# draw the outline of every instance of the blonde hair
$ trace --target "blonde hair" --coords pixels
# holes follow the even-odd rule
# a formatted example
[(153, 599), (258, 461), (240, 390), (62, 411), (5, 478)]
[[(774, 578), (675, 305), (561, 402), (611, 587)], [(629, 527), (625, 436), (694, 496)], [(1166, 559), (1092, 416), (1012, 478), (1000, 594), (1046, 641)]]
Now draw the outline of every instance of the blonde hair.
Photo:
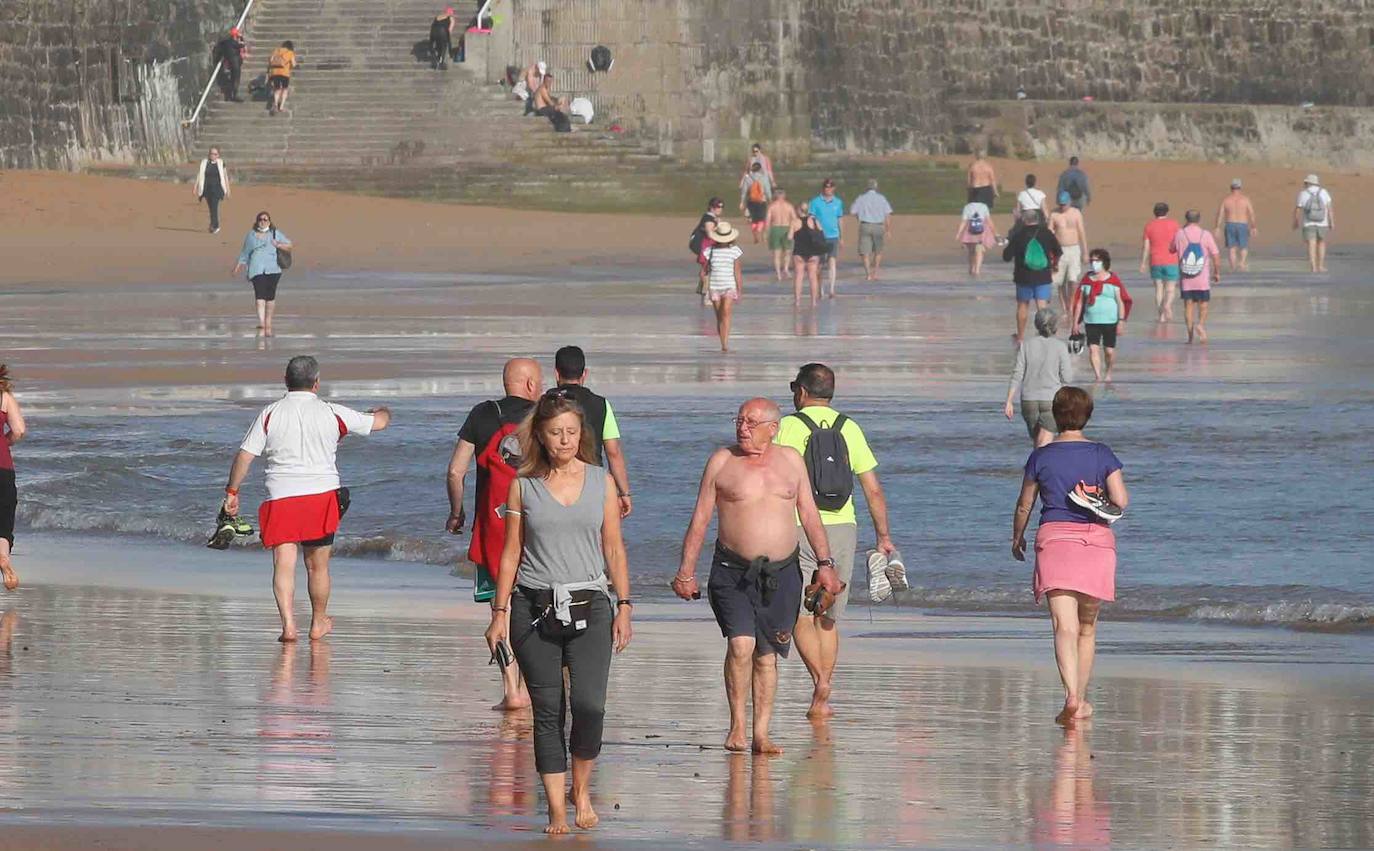
[(544, 425), (551, 420), (566, 413), (572, 413), (577, 416), (580, 427), (580, 435), (577, 457), (584, 462), (596, 466), (598, 462), (593, 436), (588, 429), (584, 410), (567, 388), (557, 387), (545, 393), (539, 400), (519, 428), (517, 433), (521, 451), (521, 463), (517, 472), (520, 477), (542, 478), (548, 475), (552, 468), (552, 461), (540, 435)]

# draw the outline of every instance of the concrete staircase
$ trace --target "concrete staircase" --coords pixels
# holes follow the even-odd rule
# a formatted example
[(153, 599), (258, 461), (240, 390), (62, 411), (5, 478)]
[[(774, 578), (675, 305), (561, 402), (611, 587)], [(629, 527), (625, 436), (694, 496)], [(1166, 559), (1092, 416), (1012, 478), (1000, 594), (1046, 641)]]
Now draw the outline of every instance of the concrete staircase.
[[(302, 65), (293, 72), (287, 112), (269, 116), (265, 91), (244, 103), (224, 103), (215, 92), (198, 134), (198, 148), (219, 144), (237, 179), (391, 195), (460, 200), (511, 200), (542, 204), (604, 181), (610, 170), (660, 169), (667, 161), (632, 137), (607, 131), (600, 122), (557, 135), (545, 118), (522, 116), (523, 107), (504, 86), (482, 82), (461, 63), (450, 63), (448, 71), (434, 70), (427, 55), (427, 27), (444, 0), (258, 0), (246, 29), (249, 47), (239, 94), (247, 99), (248, 83), (264, 74), (271, 51), (284, 40), (293, 40)], [(454, 7), (471, 15), (468, 2)]]

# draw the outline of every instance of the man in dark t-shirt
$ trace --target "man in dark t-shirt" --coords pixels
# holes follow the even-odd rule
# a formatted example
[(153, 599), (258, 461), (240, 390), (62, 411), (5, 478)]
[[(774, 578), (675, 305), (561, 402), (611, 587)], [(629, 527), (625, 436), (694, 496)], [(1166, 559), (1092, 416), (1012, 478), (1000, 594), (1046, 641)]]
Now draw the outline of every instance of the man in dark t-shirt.
[(219, 84), (225, 101), (239, 102), (238, 90), (241, 74), (242, 57), (245, 44), (237, 28), (232, 28), (228, 35), (216, 44), (212, 52), (212, 62), (223, 63), (219, 78)]
[[(504, 398), (480, 403), (471, 410), (461, 428), (447, 471), (447, 486), (450, 503), (450, 514), (445, 525), (448, 533), (462, 535), (466, 517), (463, 506), (465, 476), (476, 455), (482, 451), (505, 425), (519, 422), (525, 418), (542, 392), (542, 373), (537, 361), (527, 358), (513, 358), (506, 363), (503, 372)], [(512, 710), (530, 706), (529, 696), (519, 676), (518, 668), (513, 663), (502, 670), (504, 696), (497, 709)], [(474, 505), (481, 506), (484, 501), (488, 475), (479, 464), (477, 471)], [(499, 564), (479, 564), (475, 573), (480, 594), (483, 583), (490, 583), (490, 574), (499, 569)]]
[(614, 411), (608, 400), (585, 387), (587, 376), (585, 353), (578, 346), (564, 346), (555, 353), (555, 365), (558, 386), (566, 389), (583, 408), (587, 427), (593, 437), (598, 463), (608, 467), (617, 488), (621, 517), (630, 515), (632, 505), (626, 463), (620, 443), (620, 433)]

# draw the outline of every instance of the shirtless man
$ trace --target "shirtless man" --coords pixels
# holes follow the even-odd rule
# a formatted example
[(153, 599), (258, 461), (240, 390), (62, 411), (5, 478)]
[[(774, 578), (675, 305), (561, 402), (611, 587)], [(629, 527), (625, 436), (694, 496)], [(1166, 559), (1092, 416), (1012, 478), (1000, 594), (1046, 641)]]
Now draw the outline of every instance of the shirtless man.
[(976, 201), (986, 204), (989, 210), (992, 210), (995, 199), (999, 196), (999, 192), (994, 168), (990, 162), (986, 160), (984, 151), (978, 150), (975, 154), (975, 158), (968, 168), (967, 173), (967, 201), (971, 203)]
[(1253, 206), (1250, 199), (1241, 191), (1242, 181), (1238, 178), (1231, 181), (1231, 191), (1223, 200), (1218, 211), (1214, 229), (1217, 237), (1224, 237), (1229, 254), (1229, 267), (1231, 271), (1248, 271), (1248, 242), (1252, 235), (1258, 236), (1258, 229)]
[(1069, 306), (1074, 292), (1083, 278), (1083, 251), (1087, 243), (1084, 220), (1081, 210), (1073, 206), (1070, 194), (1066, 191), (1061, 191), (1058, 196), (1059, 208), (1050, 214), (1049, 225), (1063, 252), (1059, 264), (1055, 270), (1053, 279), (1059, 292), (1064, 315), (1069, 315)]
[(786, 280), (784, 276), (790, 274), (790, 235), (798, 218), (794, 205), (787, 200), (785, 190), (779, 187), (773, 190), (773, 200), (767, 208), (766, 221), (768, 229), (768, 244), (773, 257), (776, 278), (780, 282)]
[(725, 663), (725, 684), (731, 719), (725, 749), (738, 752), (746, 750), (746, 691), (753, 691), (752, 751), (765, 755), (783, 752), (767, 736), (777, 684), (777, 655), (788, 656), (803, 594), (796, 526), (798, 518), (817, 557), (817, 580), (824, 589), (836, 595), (842, 591), (802, 457), (794, 449), (774, 444), (782, 415), (776, 403), (759, 397), (742, 404), (736, 419), (736, 446), (716, 450), (706, 464), (694, 513), (684, 538), (681, 563), (671, 588), (685, 600), (699, 599), (700, 591), (695, 575), (697, 560), (713, 511), (718, 509), (718, 535), (707, 585), (708, 599), (728, 646)]

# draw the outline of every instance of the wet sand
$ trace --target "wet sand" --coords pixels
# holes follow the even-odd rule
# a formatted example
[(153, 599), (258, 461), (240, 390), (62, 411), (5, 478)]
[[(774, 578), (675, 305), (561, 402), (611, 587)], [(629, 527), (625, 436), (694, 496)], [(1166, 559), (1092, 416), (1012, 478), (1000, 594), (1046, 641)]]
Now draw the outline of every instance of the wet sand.
[[(1093, 695), (1098, 717), (1068, 732), (1051, 723), (1059, 693), (1045, 618), (916, 618), (909, 612), (856, 608), (843, 648), (835, 721), (815, 725), (803, 718), (809, 683), (799, 660), (784, 663), (775, 733), (787, 753), (773, 758), (730, 755), (721, 750), (726, 712), (718, 677), (724, 646), (703, 603), (647, 605), (637, 616), (635, 642), (613, 667), (605, 746), (594, 793), (603, 820), (592, 847), (730, 847), (737, 842), (792, 847), (1218, 846), (1366, 846), (1374, 842), (1374, 684), (1369, 641), (1342, 635), (1275, 636), (1253, 630), (1104, 622)], [(469, 584), (422, 565), (392, 566), (384, 595), (370, 563), (341, 559), (335, 573), (335, 632), (324, 642), (276, 645), (267, 558), (256, 552), (214, 553), (167, 545), (124, 545), (92, 564), (90, 538), (35, 539), (27, 566), (36, 581), (6, 599), (0, 626), (0, 820), (51, 843), (0, 847), (77, 847), (96, 825), (112, 824), (111, 847), (271, 848), (289, 832), (292, 846), (351, 835), (349, 847), (372, 847), (397, 831), (397, 850), (531, 839), (542, 820), (527, 716), (492, 713), (496, 690)]]

